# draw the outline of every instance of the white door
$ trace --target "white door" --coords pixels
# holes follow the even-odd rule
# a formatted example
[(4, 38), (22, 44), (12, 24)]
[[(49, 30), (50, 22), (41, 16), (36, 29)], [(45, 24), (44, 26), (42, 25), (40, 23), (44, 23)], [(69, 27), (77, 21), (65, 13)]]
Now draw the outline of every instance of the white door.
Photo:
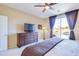
[(7, 41), (8, 33), (8, 20), (7, 16), (0, 16), (0, 51), (7, 50), (8, 48), (8, 42), (7, 44), (8, 40)]

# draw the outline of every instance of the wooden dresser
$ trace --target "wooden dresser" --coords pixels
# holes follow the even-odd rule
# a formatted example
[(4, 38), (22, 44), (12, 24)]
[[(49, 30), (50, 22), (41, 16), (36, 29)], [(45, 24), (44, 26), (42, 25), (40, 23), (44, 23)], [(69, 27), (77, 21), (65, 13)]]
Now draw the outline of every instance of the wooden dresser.
[(32, 33), (27, 32), (25, 33), (18, 33), (17, 36), (17, 46), (20, 47), (31, 43), (39, 41), (38, 40), (38, 33), (36, 32), (30, 32)]

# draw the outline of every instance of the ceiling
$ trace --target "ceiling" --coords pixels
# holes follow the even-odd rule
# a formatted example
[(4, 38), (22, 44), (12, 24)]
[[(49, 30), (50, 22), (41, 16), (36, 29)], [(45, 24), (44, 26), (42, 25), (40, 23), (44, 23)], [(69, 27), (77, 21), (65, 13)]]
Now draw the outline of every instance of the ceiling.
[(12, 8), (14, 8), (18, 10), (22, 11), (26, 13), (28, 13), (41, 18), (47, 18), (47, 17), (56, 15), (64, 13), (72, 10), (79, 9), (79, 3), (59, 3), (51, 7), (55, 9), (53, 10), (48, 9), (46, 12), (43, 13), (43, 11), (42, 13), (43, 7), (39, 7), (38, 9), (38, 7), (34, 7), (34, 5), (40, 4), (44, 4), (42, 3), (4, 3), (6, 4), (1, 4)]

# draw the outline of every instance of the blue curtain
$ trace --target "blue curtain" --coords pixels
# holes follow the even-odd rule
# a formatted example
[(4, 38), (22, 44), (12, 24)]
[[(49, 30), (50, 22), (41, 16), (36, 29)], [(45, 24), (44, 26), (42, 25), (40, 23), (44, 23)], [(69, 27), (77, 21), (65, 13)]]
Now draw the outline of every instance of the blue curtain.
[(67, 12), (66, 15), (67, 19), (70, 29), (70, 37), (68, 37), (72, 40), (75, 40), (74, 29), (77, 19), (78, 10), (74, 10), (76, 11)]
[(50, 28), (50, 38), (52, 38), (53, 34), (52, 35), (53, 31), (52, 32), (55, 22), (56, 16), (51, 16), (50, 18), (49, 16), (49, 20)]

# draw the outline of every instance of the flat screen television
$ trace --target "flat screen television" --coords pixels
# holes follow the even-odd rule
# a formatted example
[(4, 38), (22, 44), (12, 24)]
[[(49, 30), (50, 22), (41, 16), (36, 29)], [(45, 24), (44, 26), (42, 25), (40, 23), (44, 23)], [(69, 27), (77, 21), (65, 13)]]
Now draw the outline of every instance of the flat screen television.
[(34, 28), (34, 24), (29, 24), (25, 23), (24, 26), (24, 31), (27, 32), (33, 32), (34, 31), (33, 26)]

